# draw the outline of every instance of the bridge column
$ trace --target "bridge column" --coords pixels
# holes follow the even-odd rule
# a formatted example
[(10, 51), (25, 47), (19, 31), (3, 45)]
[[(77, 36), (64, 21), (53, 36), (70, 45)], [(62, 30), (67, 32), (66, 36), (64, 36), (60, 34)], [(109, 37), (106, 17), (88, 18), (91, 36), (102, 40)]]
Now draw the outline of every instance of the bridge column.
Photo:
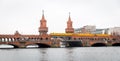
[(0, 38), (0, 42), (2, 42), (2, 38)]
[(82, 40), (82, 43), (84, 47), (90, 47), (91, 46), (90, 43), (92, 41), (88, 40)]
[(11, 38), (8, 38), (7, 42), (10, 42), (11, 40)]
[(1, 38), (2, 43), (3, 42), (3, 38)]
[(31, 38), (29, 38), (29, 41), (31, 41)]
[(10, 38), (7, 38), (7, 42), (10, 42)]
[(9, 40), (9, 38), (5, 38), (7, 39), (4, 41), (8, 42)]
[(20, 48), (26, 48), (26, 46), (25, 45), (21, 45), (21, 46), (18, 47)]
[(14, 43), (16, 40), (16, 38), (14, 38)]
[(9, 42), (13, 41), (12, 40), (12, 39), (11, 37)]
[(12, 37), (10, 42), (13, 42), (13, 38)]
[(11, 42), (14, 42), (14, 38), (11, 38)]
[(33, 41), (33, 39), (32, 37), (30, 41)]
[(26, 48), (26, 42), (24, 41), (20, 41), (19, 44), (19, 48)]
[(3, 42), (5, 42), (5, 38), (3, 38)]
[(110, 40), (107, 40), (107, 46), (112, 46), (112, 42), (114, 41)]
[(8, 38), (5, 38), (5, 42), (7, 42)]
[(35, 38), (33, 38), (32, 41), (35, 41)]
[(5, 38), (4, 42), (6, 42), (6, 39), (8, 38)]
[(14, 38), (14, 41), (17, 41), (17, 38)]

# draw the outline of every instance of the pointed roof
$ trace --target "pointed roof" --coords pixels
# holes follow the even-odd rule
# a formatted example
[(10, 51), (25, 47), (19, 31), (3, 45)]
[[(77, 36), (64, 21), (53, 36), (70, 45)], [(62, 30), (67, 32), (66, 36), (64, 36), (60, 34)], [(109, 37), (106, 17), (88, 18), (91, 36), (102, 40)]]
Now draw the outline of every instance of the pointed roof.
[(19, 34), (19, 32), (17, 31), (15, 31), (15, 34)]
[(70, 13), (69, 11), (69, 16), (68, 21), (71, 21)]
[(44, 14), (44, 10), (42, 10), (42, 19), (40, 20), (45, 20)]
[(70, 11), (69, 13), (69, 17), (67, 23), (72, 23), (70, 15)]
[(19, 35), (21, 34), (17, 31), (16, 31), (14, 35), (18, 36)]

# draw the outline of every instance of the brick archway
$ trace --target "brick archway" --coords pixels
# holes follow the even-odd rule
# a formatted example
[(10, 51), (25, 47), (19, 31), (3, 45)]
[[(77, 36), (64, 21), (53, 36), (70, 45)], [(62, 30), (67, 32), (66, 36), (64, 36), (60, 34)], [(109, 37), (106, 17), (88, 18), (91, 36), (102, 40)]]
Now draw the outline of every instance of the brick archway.
[(0, 45), (4, 45), (13, 46), (13, 48), (18, 48), (20, 47), (14, 44), (0, 44)]
[(113, 44), (111, 45), (113, 46), (120, 46), (120, 43), (115, 43)]
[(50, 48), (51, 46), (47, 44), (43, 43), (36, 43), (32, 44), (28, 44), (26, 47), (30, 45), (38, 45), (38, 48)]
[(95, 43), (90, 46), (94, 47), (99, 47), (108, 46), (104, 43)]
[(66, 44), (67, 42), (66, 47), (82, 47), (83, 45), (81, 41), (67, 41)]

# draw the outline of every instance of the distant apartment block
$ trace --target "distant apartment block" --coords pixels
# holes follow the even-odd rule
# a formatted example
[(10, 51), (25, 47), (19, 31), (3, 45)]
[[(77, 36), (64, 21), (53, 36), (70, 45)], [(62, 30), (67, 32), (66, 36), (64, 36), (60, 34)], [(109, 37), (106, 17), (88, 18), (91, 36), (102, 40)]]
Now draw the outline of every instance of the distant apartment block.
[(108, 28), (105, 30), (105, 34), (116, 35), (120, 35), (120, 27), (114, 27), (112, 28)]
[(75, 29), (75, 33), (90, 33), (96, 31), (96, 26), (92, 25), (87, 25), (85, 26), (81, 27), (83, 28), (79, 28)]
[(85, 26), (81, 27), (83, 28), (78, 28), (73, 31), (76, 33), (85, 33), (98, 34), (103, 34), (116, 35), (120, 35), (120, 27), (114, 27), (101, 29), (96, 29), (96, 26), (92, 25), (87, 25)]

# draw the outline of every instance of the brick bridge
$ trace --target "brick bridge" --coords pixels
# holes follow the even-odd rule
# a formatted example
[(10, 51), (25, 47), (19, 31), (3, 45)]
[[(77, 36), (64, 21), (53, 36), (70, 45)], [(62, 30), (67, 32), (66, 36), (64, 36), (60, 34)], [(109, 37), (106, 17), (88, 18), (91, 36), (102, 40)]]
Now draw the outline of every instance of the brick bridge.
[(38, 45), (40, 47), (44, 47), (42, 48), (47, 47), (51, 47), (51, 43), (50, 36), (48, 35), (40, 35), (42, 36), (38, 35), (24, 35), (17, 34), (13, 35), (0, 35), (0, 44), (11, 45), (15, 47), (13, 48), (25, 48), (26, 46), (33, 45)]
[(116, 35), (112, 36), (114, 35), (100, 34), (82, 34), (68, 33), (52, 33), (50, 34), (53, 39), (54, 40), (58, 41), (56, 43), (58, 42), (60, 47), (61, 46), (63, 45), (67, 47), (91, 47), (106, 46), (120, 46), (120, 36), (114, 36)]
[(11, 45), (15, 47), (13, 48), (25, 48), (30, 45), (38, 45), (39, 48), (43, 48), (46, 47), (44, 48), (48, 47), (46, 48), (53, 47), (61, 47), (63, 45), (66, 47), (83, 47), (98, 46), (120, 46), (120, 36), (104, 35), (106, 34), (102, 35), (104, 34), (82, 34), (66, 33), (52, 33), (48, 35), (49, 34), (37, 35), (22, 35), (17, 32), (13, 35), (0, 35), (0, 45)]

